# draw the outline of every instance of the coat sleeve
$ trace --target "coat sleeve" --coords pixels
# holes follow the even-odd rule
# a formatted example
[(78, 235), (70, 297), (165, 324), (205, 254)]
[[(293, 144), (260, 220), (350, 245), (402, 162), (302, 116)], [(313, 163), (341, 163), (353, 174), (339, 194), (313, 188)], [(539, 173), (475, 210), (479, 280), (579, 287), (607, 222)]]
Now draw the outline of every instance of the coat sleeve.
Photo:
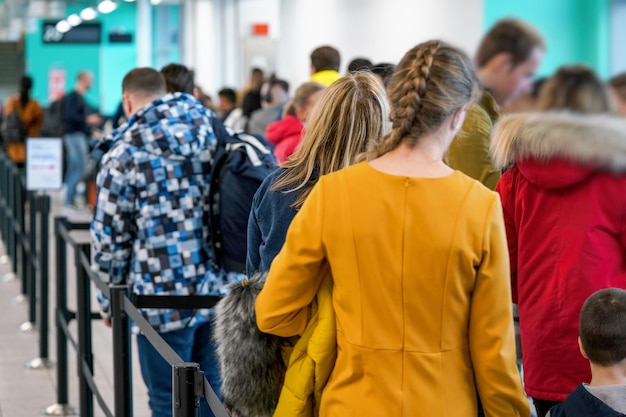
[[(125, 283), (130, 271), (130, 263), (135, 232), (133, 211), (135, 203), (135, 191), (128, 174), (123, 168), (119, 159), (115, 157), (103, 161), (103, 166), (97, 178), (97, 196), (94, 217), (91, 224), (90, 229), (94, 251), (94, 262), (91, 268), (97, 272), (104, 281), (113, 284), (120, 284)], [(107, 300), (99, 296), (102, 311), (108, 311)]]
[(303, 334), (309, 318), (310, 305), (318, 290), (326, 271), (326, 254), (322, 239), (324, 223), (324, 187), (322, 178), (309, 195), (303, 206), (293, 220), (289, 228), (284, 246), (273, 262), (266, 282), (256, 301), (256, 318), (258, 327), (263, 332), (285, 337)]
[(504, 219), (510, 262), (511, 290), (513, 303), (518, 304), (518, 281), (517, 277), (518, 267), (518, 236), (515, 224), (515, 210), (513, 194), (513, 179), (515, 167), (505, 173), (497, 184), (496, 190), (499, 194), (502, 201)]
[(505, 416), (530, 416), (529, 405), (523, 393), (520, 376), (516, 364), (516, 358), (512, 309), (510, 297), (509, 266), (506, 249), (506, 239), (500, 202), (496, 196), (487, 214), (482, 247), (482, 261), (477, 273), (471, 304), (469, 332), (470, 353), (474, 369), (478, 393), (484, 408), (486, 417)]
[(246, 273), (249, 277), (256, 272), (260, 272), (261, 261), (260, 256), (260, 248), (262, 244), (262, 236), (257, 217), (257, 209), (259, 205), (261, 189), (259, 189), (255, 194), (253, 200), (248, 221), (247, 234), (247, 244), (246, 267)]

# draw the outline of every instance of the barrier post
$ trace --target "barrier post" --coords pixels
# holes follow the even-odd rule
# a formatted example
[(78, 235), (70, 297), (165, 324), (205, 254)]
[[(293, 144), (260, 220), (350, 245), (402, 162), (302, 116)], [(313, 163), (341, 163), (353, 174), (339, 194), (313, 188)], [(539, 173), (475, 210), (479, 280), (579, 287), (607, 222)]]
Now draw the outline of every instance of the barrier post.
[(39, 228), (38, 233), (39, 239), (39, 247), (36, 251), (37, 257), (37, 263), (39, 271), (39, 288), (40, 290), (38, 308), (39, 307), (38, 323), (39, 337), (39, 357), (27, 362), (25, 366), (28, 369), (48, 369), (55, 365), (49, 358), (48, 348), (49, 330), (49, 249), (49, 223), (50, 197), (47, 195), (41, 195), (38, 199), (39, 201), (38, 206)]
[(29, 304), (29, 317), (28, 321), (19, 326), (19, 331), (24, 332), (33, 331), (36, 321), (37, 287), (36, 251), (37, 247), (37, 237), (36, 235), (37, 225), (38, 199), (35, 192), (29, 192), (29, 215), (28, 250), (26, 255), (27, 261), (26, 278), (27, 282), (26, 286)]
[(55, 307), (56, 329), (57, 375), (57, 402), (43, 409), (42, 414), (49, 416), (59, 416), (78, 415), (78, 410), (69, 404), (68, 385), (68, 362), (67, 339), (64, 329), (64, 325), (69, 320), (71, 315), (67, 307), (67, 245), (61, 234), (61, 229), (67, 229), (68, 225), (68, 220), (64, 217), (56, 217), (54, 221), (55, 241), (56, 309)]
[(114, 393), (114, 408), (116, 417), (131, 417), (133, 413), (132, 410), (132, 388), (131, 335), (130, 320), (124, 309), (124, 296), (130, 297), (130, 285), (110, 285), (111, 317), (111, 321), (113, 336), (113, 371)]
[(0, 180), (0, 210), (3, 212), (0, 215), (0, 227), (4, 241), (0, 241), (0, 245), (4, 246), (5, 252), (0, 258), (0, 263), (4, 264), (12, 260), (11, 270), (3, 275), (3, 281), (6, 283), (15, 281), (16, 277), (16, 269), (17, 263), (15, 259), (17, 255), (16, 248), (15, 211), (15, 192), (12, 197), (8, 186), (12, 180), (12, 166), (3, 153), (0, 162), (0, 174), (3, 176)]
[(24, 244), (26, 236), (25, 221), (26, 193), (24, 176), (20, 175), (16, 194), (16, 198), (18, 203), (17, 208), (16, 219), (19, 229), (19, 234), (17, 240), (18, 262), (17, 276), (21, 279), (21, 294), (16, 299), (17, 302), (23, 302), (27, 293), (26, 282), (26, 278), (25, 280), (27, 262), (25, 248)]
[(184, 363), (174, 364), (172, 372), (173, 384), (173, 417), (198, 417), (199, 413), (199, 403), (197, 381), (196, 375), (200, 373), (199, 363), (185, 362)]
[(78, 326), (78, 363), (77, 367), (79, 379), (79, 411), (81, 417), (93, 417), (94, 408), (93, 405), (93, 396), (86, 377), (83, 371), (83, 363), (93, 374), (93, 359), (91, 329), (91, 284), (85, 271), (81, 263), (81, 254), (85, 254), (89, 259), (90, 255), (90, 244), (81, 244), (76, 246), (75, 251), (75, 262), (77, 278), (77, 313), (76, 311)]
[[(5, 228), (7, 216), (6, 193), (5, 189), (5, 185), (7, 178), (7, 173), (6, 169), (5, 156), (4, 152), (0, 152), (0, 233), (2, 236), (2, 242), (0, 242), (4, 247), (4, 242), (3, 242), (6, 238), (6, 228)], [(8, 261), (8, 256), (6, 259), (3, 255), (0, 260), (0, 263), (4, 263)]]
[(16, 221), (17, 203), (16, 194), (17, 182), (19, 179), (19, 170), (13, 163), (10, 168), (9, 183), (9, 205), (11, 209), (11, 222), (8, 235), (9, 244), (8, 250), (11, 262), (11, 269), (14, 275), (17, 273), (17, 244)]

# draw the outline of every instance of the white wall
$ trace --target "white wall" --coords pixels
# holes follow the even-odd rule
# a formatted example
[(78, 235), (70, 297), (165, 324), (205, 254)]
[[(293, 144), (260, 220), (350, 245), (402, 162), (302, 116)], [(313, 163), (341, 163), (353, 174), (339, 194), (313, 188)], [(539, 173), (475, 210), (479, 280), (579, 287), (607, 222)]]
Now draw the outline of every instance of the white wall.
[(610, 60), (611, 64), (610, 71), (611, 76), (616, 75), (619, 73), (626, 72), (626, 52), (624, 48), (624, 41), (626, 38), (626, 0), (613, 0), (611, 19), (611, 32), (610, 36), (611, 44), (611, 51)]
[(342, 72), (346, 71), (348, 62), (358, 56), (367, 57), (375, 62), (398, 62), (406, 51), (420, 42), (439, 37), (462, 48), (472, 55), (483, 33), (483, 0), (187, 0), (193, 7), (193, 58), (186, 61), (196, 68), (199, 84), (214, 94), (224, 86), (240, 88), (246, 84), (249, 70), (245, 64), (256, 51), (245, 51), (246, 39), (250, 39), (253, 23), (268, 23), (270, 32), (266, 40), (275, 42), (277, 75), (291, 82), (293, 90), (310, 76), (310, 52), (318, 46), (328, 44), (338, 48), (342, 56)]
[(375, 62), (388, 62), (397, 63), (408, 49), (423, 41), (439, 38), (452, 43), (472, 55), (483, 33), (483, 0), (281, 0), (281, 33), (278, 55), (278, 73), (296, 86), (308, 79), (310, 71), (309, 55), (313, 49), (324, 44), (332, 45), (340, 51), (342, 58), (341, 71), (345, 72), (349, 61), (358, 56), (366, 57)]

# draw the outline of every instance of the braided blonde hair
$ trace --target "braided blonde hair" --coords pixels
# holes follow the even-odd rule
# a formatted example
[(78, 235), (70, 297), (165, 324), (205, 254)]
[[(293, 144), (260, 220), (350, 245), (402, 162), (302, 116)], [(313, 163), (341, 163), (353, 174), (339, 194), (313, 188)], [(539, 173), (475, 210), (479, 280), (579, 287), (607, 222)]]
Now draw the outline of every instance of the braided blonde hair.
[(378, 150), (378, 156), (382, 155), (396, 148), (404, 142), (413, 147), (424, 133), (436, 131), (447, 118), (477, 97), (478, 86), (470, 59), (461, 51), (441, 41), (433, 40), (418, 45), (407, 52), (400, 62), (390, 82), (389, 95), (392, 109), (391, 114), (392, 130)]

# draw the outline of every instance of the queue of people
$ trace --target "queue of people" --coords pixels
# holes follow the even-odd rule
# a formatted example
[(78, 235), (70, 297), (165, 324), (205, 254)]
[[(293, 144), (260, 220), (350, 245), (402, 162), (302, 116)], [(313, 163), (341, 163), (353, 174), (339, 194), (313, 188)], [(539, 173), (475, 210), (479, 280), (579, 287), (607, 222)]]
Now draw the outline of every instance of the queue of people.
[[(223, 87), (215, 112), (204, 103), (191, 71), (183, 65), (134, 69), (123, 79), (121, 109), (125, 121), (98, 145), (103, 154), (98, 167), (96, 203), (91, 228), (95, 270), (110, 284), (131, 283), (138, 294), (221, 294), (229, 304), (229, 291), (258, 281), (260, 289), (243, 305), (217, 310), (143, 310), (144, 316), (183, 360), (197, 362), (232, 415), (321, 416), (531, 416), (531, 406), (537, 416), (618, 416), (626, 414), (626, 291), (626, 119), (623, 114), (624, 75), (604, 83), (589, 67), (567, 64), (539, 83), (532, 80), (548, 48), (538, 30), (519, 20), (505, 19), (484, 35), (474, 60), (457, 48), (437, 39), (418, 43), (396, 65), (355, 58), (342, 76), (338, 49), (326, 45), (311, 53), (311, 80), (297, 88), (291, 99), (289, 82), (254, 69), (245, 92)], [(215, 267), (208, 195), (215, 182), (211, 175), (222, 126), (231, 134), (247, 132), (271, 149), (279, 162), (255, 193), (248, 216), (246, 280)], [(104, 122), (83, 99), (94, 78), (85, 70), (65, 100), (65, 144), (68, 164), (66, 204), (74, 204), (76, 186), (84, 174), (90, 128)], [(170, 368), (143, 335), (137, 335), (139, 359), (153, 417), (172, 415)], [(258, 366), (279, 371), (270, 409), (254, 414), (254, 403), (237, 384), (261, 384), (265, 374), (246, 370), (246, 355), (258, 355)], [(22, 78), (19, 93), (7, 102), (5, 117), (15, 111), (30, 136), (37, 134), (43, 111), (31, 97), (32, 79)], [(219, 331), (239, 321), (253, 325), (238, 332)], [(254, 343), (262, 333), (274, 342), (267, 346)], [(108, 314), (108, 299), (99, 297), (103, 314)], [(201, 416), (213, 415), (203, 402)]]

